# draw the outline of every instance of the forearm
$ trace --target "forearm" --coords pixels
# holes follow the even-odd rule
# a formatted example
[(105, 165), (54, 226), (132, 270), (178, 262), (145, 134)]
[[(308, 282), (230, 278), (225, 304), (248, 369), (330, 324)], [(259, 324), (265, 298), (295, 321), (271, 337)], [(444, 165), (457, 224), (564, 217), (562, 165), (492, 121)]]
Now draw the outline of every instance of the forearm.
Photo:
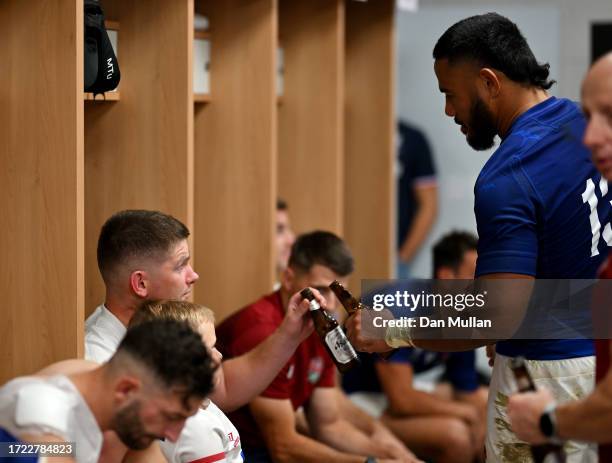
[(339, 402), (340, 412), (341, 416), (358, 429), (368, 435), (370, 435), (375, 431), (376, 425), (376, 420), (369, 415), (353, 403), (348, 396), (338, 389), (338, 394), (340, 397)]
[(389, 397), (389, 414), (395, 416), (430, 416), (435, 415), (452, 416), (462, 418), (466, 415), (465, 408), (471, 406), (436, 397), (426, 392), (412, 389), (410, 394), (403, 394)]
[(418, 347), (427, 350), (442, 352), (447, 352), (468, 351), (476, 348), (495, 343), (496, 341), (492, 339), (484, 339), (480, 337), (455, 337), (445, 336), (444, 328), (433, 328), (415, 325), (416, 326), (389, 326), (380, 334), (389, 348), (408, 347)]
[(411, 260), (424, 241), (435, 220), (437, 212), (437, 199), (434, 187), (430, 192), (424, 195), (420, 194), (418, 208), (413, 220), (411, 226), (402, 243), (400, 251), (401, 258), (405, 261)]
[(597, 386), (593, 393), (584, 399), (579, 401), (571, 402), (558, 406), (556, 412), (558, 433), (561, 438), (573, 439), (601, 443), (608, 443), (612, 442), (612, 434), (609, 429), (612, 429), (612, 389), (610, 384), (603, 384), (612, 382), (612, 378), (606, 378), (603, 383)]
[(332, 423), (315, 426), (311, 427), (314, 436), (318, 441), (322, 442), (339, 451), (353, 454), (364, 455), (361, 461), (364, 461), (366, 455), (381, 457), (387, 456), (382, 446), (380, 446), (367, 435), (358, 429), (346, 420), (341, 418)]
[(345, 453), (313, 439), (309, 437), (300, 435), (294, 432), (289, 436), (285, 436), (277, 441), (268, 442), (268, 447), (274, 463), (318, 463), (322, 462), (337, 463), (364, 463), (367, 454), (359, 455)]
[(277, 330), (259, 345), (244, 355), (224, 361), (222, 365), (223, 371), (223, 380), (210, 396), (213, 402), (225, 412), (232, 411), (246, 404), (263, 391), (273, 380), (281, 369), (290, 358), (298, 344), (298, 339), (286, 336)]
[(403, 242), (400, 250), (402, 259), (405, 261), (411, 260), (424, 241), (435, 219), (435, 210), (431, 213), (424, 213), (417, 216)]
[(383, 457), (391, 457), (407, 453), (407, 451), (401, 442), (379, 421), (369, 415), (351, 401), (349, 397), (340, 391), (337, 392), (343, 397), (340, 403), (341, 416), (360, 432), (364, 434), (368, 440), (370, 447), (364, 447), (369, 450), (368, 455)]
[(462, 391), (454, 391), (454, 399), (461, 403), (469, 405), (473, 407), (480, 413), (486, 416), (486, 411), (488, 396), (488, 387), (483, 386), (479, 386), (476, 390), (468, 392)]

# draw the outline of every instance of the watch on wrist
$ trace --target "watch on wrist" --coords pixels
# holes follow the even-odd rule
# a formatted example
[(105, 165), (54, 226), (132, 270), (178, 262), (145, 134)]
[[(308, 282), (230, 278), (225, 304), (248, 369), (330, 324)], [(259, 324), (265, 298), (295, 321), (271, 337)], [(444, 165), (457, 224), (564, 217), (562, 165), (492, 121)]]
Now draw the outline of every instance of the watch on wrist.
[(368, 456), (365, 461), (365, 463), (377, 463), (377, 459), (376, 458), (372, 456)]
[(553, 402), (546, 406), (540, 418), (539, 423), (539, 427), (542, 434), (550, 441), (557, 444), (562, 443), (562, 440), (558, 437), (557, 432), (556, 407), (556, 403)]

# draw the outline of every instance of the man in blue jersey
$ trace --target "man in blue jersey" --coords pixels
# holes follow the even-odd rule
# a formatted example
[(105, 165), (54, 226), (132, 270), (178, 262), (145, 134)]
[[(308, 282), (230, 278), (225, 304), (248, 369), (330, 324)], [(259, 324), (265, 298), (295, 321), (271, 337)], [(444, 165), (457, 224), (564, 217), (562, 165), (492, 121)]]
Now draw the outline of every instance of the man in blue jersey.
[[(607, 244), (601, 234), (600, 218), (609, 217), (610, 202), (600, 200), (604, 191), (600, 176), (590, 161), (590, 154), (580, 142), (585, 125), (584, 117), (574, 102), (549, 96), (547, 91), (551, 86), (548, 64), (539, 64), (516, 25), (498, 14), (489, 13), (464, 19), (450, 27), (439, 39), (434, 49), (434, 67), (441, 92), (445, 95), (445, 111), (461, 128), (470, 146), (478, 150), (492, 148), (497, 135), (501, 140), (501, 144), (484, 166), (475, 184), (475, 212), (479, 236), (476, 276), (480, 279), (550, 279), (593, 278), (606, 253)], [(593, 342), (582, 339), (532, 339), (499, 341), (489, 396), (486, 449), (488, 462), (527, 461), (528, 447), (512, 433), (506, 415), (507, 399), (515, 387), (509, 365), (511, 357), (524, 356), (537, 382), (549, 386), (559, 403), (582, 397), (592, 390), (594, 377)], [(363, 336), (360, 315), (349, 321), (350, 338), (359, 348), (371, 351), (385, 351), (385, 345), (412, 344), (409, 330), (387, 334), (386, 341), (367, 339)], [(460, 349), (485, 344), (481, 341), (450, 341), (416, 341), (417, 346), (431, 349)], [(593, 449), (570, 441), (566, 446), (570, 461), (595, 461)], [(588, 306), (574, 314), (574, 323), (588, 322), (590, 314)]]

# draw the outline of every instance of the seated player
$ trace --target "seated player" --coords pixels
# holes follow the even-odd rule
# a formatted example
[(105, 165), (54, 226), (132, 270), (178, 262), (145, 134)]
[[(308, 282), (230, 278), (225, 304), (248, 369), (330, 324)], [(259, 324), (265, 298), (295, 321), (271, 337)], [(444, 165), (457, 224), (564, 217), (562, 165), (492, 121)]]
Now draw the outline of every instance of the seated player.
[(124, 445), (131, 449), (145, 449), (156, 439), (176, 440), (189, 416), (193, 415), (212, 389), (215, 366), (199, 335), (182, 322), (156, 321), (147, 323), (129, 330), (111, 359), (103, 365), (64, 375), (22, 377), (11, 380), (0, 389), (0, 427), (23, 442), (74, 443), (74, 455), (63, 460), (81, 463), (94, 463), (98, 461), (103, 441), (102, 431), (113, 430)]
[[(340, 415), (335, 387), (336, 368), (317, 335), (313, 334), (299, 345), (294, 354), (268, 388), (246, 406), (231, 414), (230, 418), (240, 431), (246, 461), (250, 463), (278, 461), (323, 462), (348, 462), (363, 463), (369, 457), (395, 458), (391, 461), (416, 461), (407, 451), (398, 458), (354, 426)], [(353, 269), (353, 258), (346, 244), (333, 233), (318, 231), (300, 236), (293, 245), (288, 267), (282, 274), (280, 290), (264, 297), (228, 318), (217, 328), (220, 349), (226, 357), (241, 355), (260, 343), (276, 330), (285, 315), (290, 295), (307, 286), (317, 289), (326, 297), (332, 307), (335, 303), (328, 286), (335, 278), (343, 282)], [(303, 405), (311, 435), (306, 437), (296, 431), (296, 409)]]

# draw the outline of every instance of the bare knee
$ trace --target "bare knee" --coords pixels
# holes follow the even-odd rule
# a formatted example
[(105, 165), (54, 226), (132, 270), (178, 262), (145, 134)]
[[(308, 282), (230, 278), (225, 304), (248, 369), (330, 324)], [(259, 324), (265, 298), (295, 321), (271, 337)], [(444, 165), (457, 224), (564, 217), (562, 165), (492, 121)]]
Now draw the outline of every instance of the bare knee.
[(447, 462), (464, 463), (462, 462), (471, 463), (474, 457), (474, 446), (472, 442), (471, 434), (469, 426), (459, 419), (455, 418), (449, 418), (440, 429), (440, 463)]

